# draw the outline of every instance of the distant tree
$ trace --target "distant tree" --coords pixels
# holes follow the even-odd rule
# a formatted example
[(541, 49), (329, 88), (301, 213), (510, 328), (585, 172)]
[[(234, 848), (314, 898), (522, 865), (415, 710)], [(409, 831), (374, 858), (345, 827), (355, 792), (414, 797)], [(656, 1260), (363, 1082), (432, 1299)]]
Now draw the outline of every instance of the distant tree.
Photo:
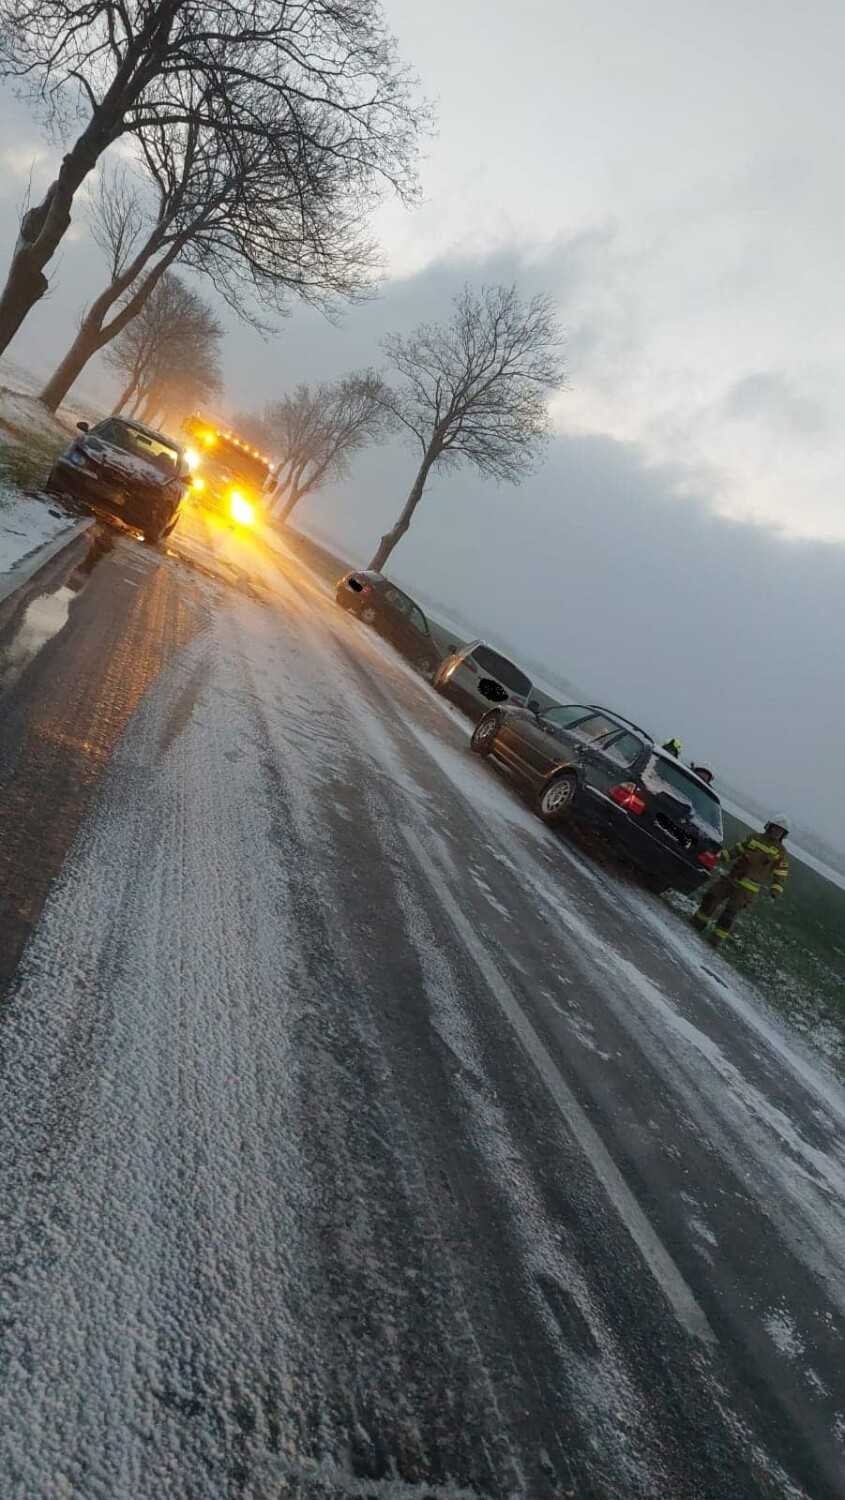
[(115, 413), (131, 404), (131, 411), (145, 421), (178, 408), (185, 412), (217, 395), (222, 388), (220, 353), (223, 330), (208, 304), (172, 272), (162, 276), (137, 315), (112, 342), (105, 357), (125, 382)]
[(403, 194), (411, 190), (410, 163), (424, 112), (414, 107), (412, 81), (400, 64), (377, 0), (246, 0), (79, 0), (0, 0), (0, 77), (12, 78), (58, 134), (77, 132), (42, 200), (25, 211), (0, 302), (0, 354), (49, 285), (45, 272), (69, 228), (75, 195), (105, 152), (123, 137), (143, 138), (149, 131), (207, 130), (233, 159), (245, 147), (266, 152), (270, 177), (286, 174), (301, 186), (318, 187), (322, 172), (346, 177), (347, 202), (363, 213), (377, 184), (387, 182)]
[(269, 453), (273, 445), (273, 437), (264, 416), (246, 412), (241, 412), (234, 415), (231, 420), (231, 427), (232, 431), (265, 453)]
[(548, 402), (551, 394), (563, 386), (562, 337), (552, 301), (543, 293), (524, 303), (514, 286), (487, 286), (477, 295), (467, 287), (455, 298), (453, 315), (447, 326), (421, 325), (406, 337), (394, 335), (385, 340), (385, 351), (403, 383), (385, 395), (388, 408), (423, 456), (406, 504), (393, 528), (383, 536), (370, 566), (379, 572), (409, 527), (434, 466), (467, 462), (484, 475), (501, 482), (519, 483), (535, 466), (549, 430)]
[(347, 475), (353, 455), (386, 434), (393, 422), (388, 393), (380, 376), (370, 370), (352, 373), (337, 382), (315, 385), (301, 384), (292, 396), (267, 407), (263, 420), (273, 451), (280, 457), (275, 482), (275, 514), (285, 523), (300, 500), (331, 478), (338, 478)]

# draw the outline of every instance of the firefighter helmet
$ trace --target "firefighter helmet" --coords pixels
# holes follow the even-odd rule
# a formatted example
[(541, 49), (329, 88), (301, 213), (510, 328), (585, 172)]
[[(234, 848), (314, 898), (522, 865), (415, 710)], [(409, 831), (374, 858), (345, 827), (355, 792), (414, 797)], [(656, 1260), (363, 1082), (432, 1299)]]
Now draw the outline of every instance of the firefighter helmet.
[(781, 828), (786, 836), (791, 832), (791, 819), (784, 813), (779, 813), (770, 817), (767, 821), (766, 828)]

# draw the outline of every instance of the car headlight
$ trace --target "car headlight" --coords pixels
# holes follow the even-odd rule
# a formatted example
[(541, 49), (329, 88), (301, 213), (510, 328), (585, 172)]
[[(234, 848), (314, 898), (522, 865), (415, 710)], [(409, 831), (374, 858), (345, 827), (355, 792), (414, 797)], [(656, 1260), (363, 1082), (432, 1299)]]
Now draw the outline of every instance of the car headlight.
[(68, 462), (77, 467), (84, 467), (87, 461), (85, 456), (79, 449), (72, 449), (65, 455)]

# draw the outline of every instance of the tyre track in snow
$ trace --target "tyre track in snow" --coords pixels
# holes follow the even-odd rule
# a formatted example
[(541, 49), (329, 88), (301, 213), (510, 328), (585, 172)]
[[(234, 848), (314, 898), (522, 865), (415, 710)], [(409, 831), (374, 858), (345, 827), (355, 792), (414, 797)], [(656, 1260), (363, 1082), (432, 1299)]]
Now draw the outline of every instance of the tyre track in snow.
[[(470, 817), (345, 644), (339, 669), (332, 627), (267, 568), (278, 602), (271, 610), (226, 596), (216, 622), (167, 665), (130, 725), (30, 945), (10, 1010), (1, 1084), (11, 1107), (0, 1125), (0, 1187), (12, 1213), (2, 1228), (2, 1491), (14, 1495), (167, 1496), (372, 1495), (657, 1497), (790, 1496), (778, 1457), (809, 1474), (812, 1463), (726, 1373), (690, 1348), (635, 1259), (616, 1220), (410, 860), (400, 825), (413, 825), (559, 1056), (562, 1034), (536, 1006), (537, 972), (576, 975), (584, 1009), (591, 989), (575, 943), (536, 919), (530, 940), (520, 928), (535, 899), (515, 890), (502, 859), (523, 860)], [(574, 1080), (598, 1099), (604, 1128), (616, 1103), (598, 1065)], [(471, 855), (508, 923), (469, 877)], [(619, 1023), (599, 1015), (593, 992), (592, 1017), (621, 1046)], [(405, 709), (426, 714), (419, 691), (404, 685)], [(666, 1096), (666, 1129), (679, 1127), (667, 1081)]]

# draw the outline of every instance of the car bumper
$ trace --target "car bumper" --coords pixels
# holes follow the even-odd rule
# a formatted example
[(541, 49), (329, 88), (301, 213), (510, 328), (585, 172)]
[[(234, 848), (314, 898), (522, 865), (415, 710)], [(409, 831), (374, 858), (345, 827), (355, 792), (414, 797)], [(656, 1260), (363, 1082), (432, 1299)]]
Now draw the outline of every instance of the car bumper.
[(681, 850), (676, 851), (662, 843), (638, 819), (609, 799), (582, 792), (572, 810), (580, 820), (607, 838), (639, 868), (682, 893), (691, 894), (707, 881), (711, 873), (692, 856)]
[[(96, 513), (116, 519), (132, 529), (142, 530), (161, 519), (151, 502), (128, 491), (119, 490), (108, 482), (60, 459), (54, 466), (48, 481), (49, 487)], [(179, 507), (173, 507), (169, 519), (175, 515)]]

